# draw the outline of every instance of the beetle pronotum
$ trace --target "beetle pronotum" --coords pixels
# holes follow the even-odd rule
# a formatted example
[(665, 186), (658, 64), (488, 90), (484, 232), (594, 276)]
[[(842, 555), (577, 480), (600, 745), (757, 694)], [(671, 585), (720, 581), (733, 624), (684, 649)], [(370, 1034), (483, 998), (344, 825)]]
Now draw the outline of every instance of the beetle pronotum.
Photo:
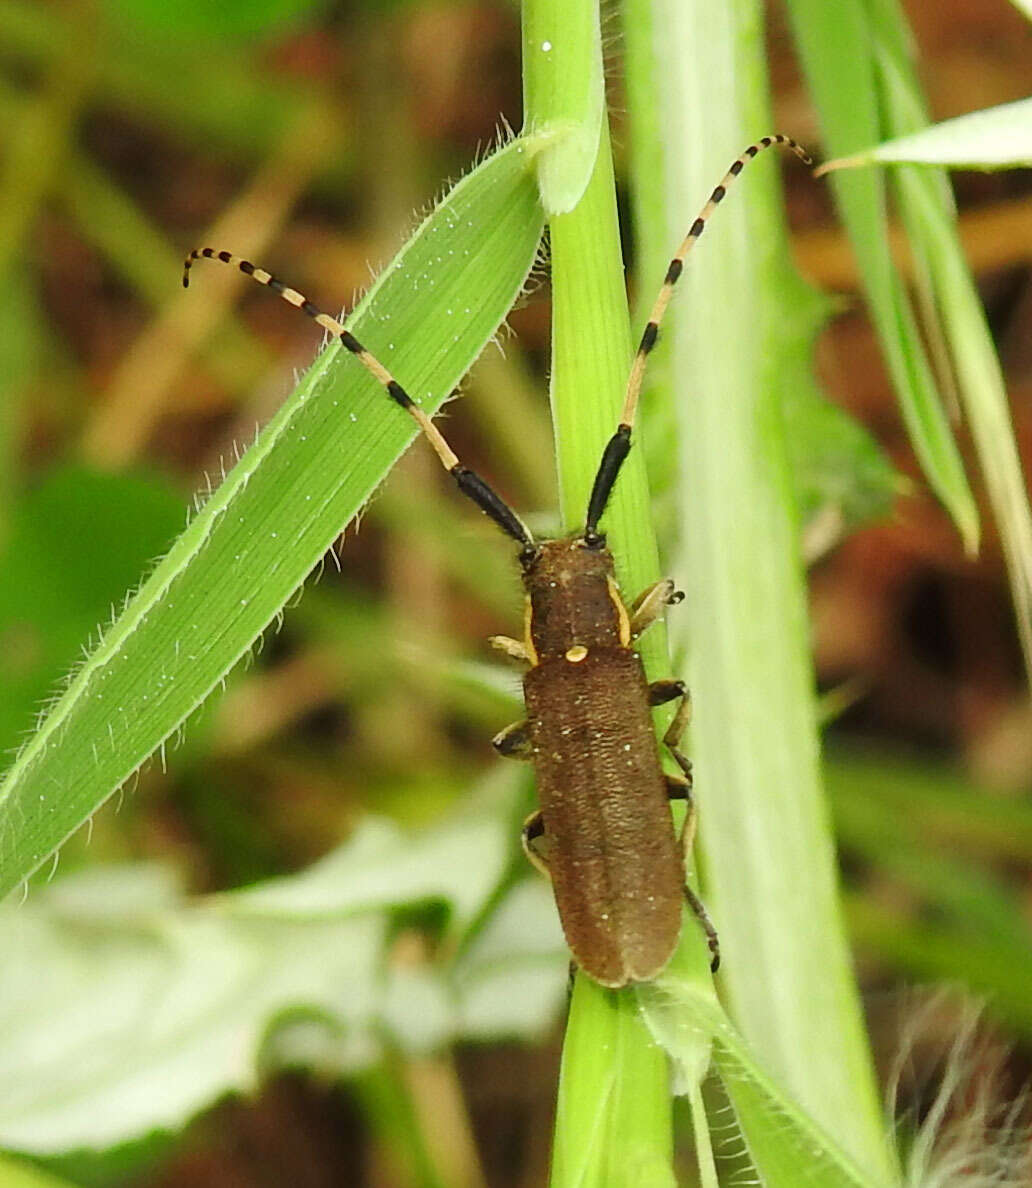
[[(719, 963), (719, 941), (705, 908), (686, 883), (685, 864), (693, 836), (691, 764), (678, 748), (691, 708), (683, 681), (647, 682), (634, 642), (662, 613), (665, 606), (681, 601), (670, 579), (657, 582), (627, 606), (615, 582), (613, 557), (598, 526), (631, 444), (631, 436), (646, 363), (686, 257), (734, 178), (763, 148), (783, 144), (809, 165), (812, 160), (792, 138), (775, 134), (750, 145), (716, 186), (670, 263), (631, 367), (620, 423), (603, 452), (588, 503), (584, 530), (557, 540), (535, 541), (523, 521), (476, 473), (464, 466), (436, 427), (386, 368), (341, 324), (270, 273), (229, 252), (197, 248), (185, 259), (183, 283), (187, 287), (192, 263), (201, 257), (232, 265), (281, 296), (335, 336), (384, 387), (388, 395), (413, 418), (462, 492), (517, 543), (526, 596), (525, 639), (494, 637), (491, 644), (528, 667), (523, 680), (527, 717), (494, 737), (499, 753), (534, 763), (540, 807), (525, 823), (522, 840), (529, 859), (551, 877), (566, 939), (578, 965), (599, 984), (616, 988), (655, 977), (668, 962), (679, 938), (682, 899), (686, 899), (706, 932), (715, 971)], [(681, 702), (662, 740), (682, 773), (671, 777), (664, 772), (649, 710), (676, 699)], [(667, 802), (682, 798), (690, 805), (679, 843), (675, 837)]]

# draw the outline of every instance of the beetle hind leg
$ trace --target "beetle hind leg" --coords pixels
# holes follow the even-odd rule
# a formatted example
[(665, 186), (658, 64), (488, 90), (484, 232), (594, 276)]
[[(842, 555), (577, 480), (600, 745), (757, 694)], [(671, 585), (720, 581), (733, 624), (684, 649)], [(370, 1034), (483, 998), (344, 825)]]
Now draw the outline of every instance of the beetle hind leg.
[[(697, 818), (697, 811), (692, 789), (690, 762), (665, 738), (668, 746), (686, 774), (682, 776), (667, 776), (667, 793), (670, 800), (680, 799), (686, 802), (686, 814), (679, 838), (684, 862), (686, 867), (694, 844)], [(706, 937), (711, 957), (710, 970), (715, 974), (719, 968), (721, 959), (719, 936), (704, 904), (686, 881), (683, 886), (684, 898), (698, 921)]]
[(719, 936), (704, 904), (687, 883), (683, 887), (684, 897), (705, 934), (711, 956), (710, 969), (712, 973), (716, 973), (720, 966), (721, 958)]
[(686, 807), (686, 812), (680, 833), (680, 843), (683, 857), (686, 864), (693, 848), (696, 830), (697, 810), (690, 777), (666, 775), (668, 800), (684, 800)]
[(684, 682), (677, 680), (662, 680), (654, 682), (649, 688), (651, 706), (663, 705), (680, 697), (680, 703), (663, 737), (664, 743), (690, 785), (692, 780), (692, 769), (691, 762), (679, 748), (685, 731), (690, 721), (692, 712), (691, 695)]

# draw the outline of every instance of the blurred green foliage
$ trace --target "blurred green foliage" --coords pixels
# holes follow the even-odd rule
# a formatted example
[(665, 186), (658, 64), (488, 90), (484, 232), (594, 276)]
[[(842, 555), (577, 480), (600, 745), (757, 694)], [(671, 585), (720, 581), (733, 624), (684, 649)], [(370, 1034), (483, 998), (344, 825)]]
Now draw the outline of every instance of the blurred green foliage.
[(315, 20), (329, 7), (329, 0), (235, 0), (213, 4), (200, 0), (178, 0), (173, 5), (157, 0), (105, 0), (105, 7), (112, 21), (130, 28), (136, 27), (143, 36), (154, 38), (166, 37), (235, 43), (279, 35)]
[(184, 524), (185, 508), (179, 495), (154, 474), (104, 474), (76, 465), (50, 469), (38, 486), (28, 488), (14, 505), (10, 526), (0, 553), (0, 569), (6, 578), (0, 587), (0, 748), (9, 753), (30, 732), (41, 705), (81, 656), (81, 651), (103, 621), (109, 620), (149, 566), (165, 551)]
[[(0, 1144), (38, 1153), (117, 1144), (160, 1126), (178, 1132), (196, 1111), (291, 1064), (348, 1077), (374, 1141), (388, 1147), (421, 1103), (405, 1073), (435, 1041), (539, 1039), (562, 1005), (566, 963), (545, 884), (526, 874), (515, 841), (531, 792), (511, 771), (482, 783), (491, 733), (520, 712), (516, 675), (485, 659), (482, 636), (516, 629), (518, 593), (510, 552), (411, 459), (402, 481), (383, 490), (343, 554), (344, 580), (329, 555), (325, 573), (177, 749), (146, 770), (120, 813), (104, 811), (68, 845), (56, 878), (0, 905)], [(448, 58), (418, 39), (419, 5), (330, 9), (326, 3), (54, 5), (0, 0), (0, 259), (6, 296), (0, 316), (0, 744), (10, 754), (81, 653), (182, 527), (190, 494), (284, 397), (291, 367), (315, 343), (305, 322), (284, 366), (275, 365), (292, 316), (255, 291), (242, 314), (215, 314), (221, 297), (194, 296), (194, 330), (176, 320), (177, 260), (242, 193), (270, 212), (283, 177), (297, 187), (271, 218), (271, 264), (288, 260), (326, 299), (347, 300), (398, 233), (375, 196), (389, 190), (407, 218), (491, 138), (498, 112), (476, 109), (483, 87), (442, 89), (468, 124), (428, 130), (434, 87), (412, 98), (402, 80)], [(986, 996), (990, 1018), (1025, 1045), (1032, 1039), (1027, 879), (1032, 850), (1028, 765), (1019, 748), (1008, 787), (990, 789), (963, 773), (962, 739), (898, 760), (891, 724), (881, 723), (862, 755), (833, 744), (825, 767), (845, 870), (847, 920), (867, 985), (954, 981)], [(902, 480), (869, 431), (808, 386), (789, 393), (784, 405), (792, 481), (803, 528), (817, 524), (822, 551), (890, 511)], [(449, 432), (540, 525), (555, 526), (545, 403), (522, 360), (490, 357), (470, 382), (472, 398), (450, 408)], [(141, 374), (171, 373), (127, 462), (103, 463), (88, 445), (113, 393), (121, 359), (151, 341)], [(78, 1183), (119, 1183), (129, 1163), (168, 1154), (163, 1140), (148, 1154), (72, 1157), (60, 1167)], [(442, 6), (442, 45), (483, 36), (496, 63), (513, 51), (460, 23), (471, 14)], [(438, 1155), (409, 1151), (410, 1183), (442, 1183)], [(548, 351), (533, 307), (515, 316), (538, 356)], [(671, 435), (658, 431), (649, 446), (672, 483)], [(785, 319), (810, 336), (823, 309), (805, 307)], [(326, 141), (304, 159), (303, 131), (317, 125)], [(46, 1183), (0, 1164), (0, 1183)], [(1007, 694), (1022, 722), (1023, 690), (1011, 673)], [(658, 482), (657, 508), (671, 508), (671, 492)], [(145, 339), (171, 316), (173, 332)]]

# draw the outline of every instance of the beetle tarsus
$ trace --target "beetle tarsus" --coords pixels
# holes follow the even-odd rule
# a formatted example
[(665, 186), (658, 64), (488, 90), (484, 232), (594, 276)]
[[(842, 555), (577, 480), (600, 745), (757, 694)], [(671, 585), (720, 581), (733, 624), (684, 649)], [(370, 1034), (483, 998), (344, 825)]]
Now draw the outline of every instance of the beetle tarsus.
[(667, 680), (654, 681), (649, 687), (649, 700), (652, 707), (661, 706), (679, 698), (684, 698), (687, 694), (685, 683), (680, 680)]

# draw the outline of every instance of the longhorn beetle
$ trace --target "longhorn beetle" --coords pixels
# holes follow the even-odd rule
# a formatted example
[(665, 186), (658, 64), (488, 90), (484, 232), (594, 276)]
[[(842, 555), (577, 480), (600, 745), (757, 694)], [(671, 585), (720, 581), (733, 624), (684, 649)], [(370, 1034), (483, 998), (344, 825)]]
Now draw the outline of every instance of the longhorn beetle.
[[(437, 428), (390, 373), (345, 327), (265, 270), (229, 252), (195, 248), (184, 262), (183, 285), (188, 286), (192, 262), (203, 257), (234, 266), (303, 311), (338, 339), (384, 387), (389, 397), (413, 418), (460, 489), (518, 545), (526, 603), (524, 640), (494, 636), (492, 645), (527, 667), (523, 680), (527, 717), (501, 731), (492, 742), (500, 754), (533, 762), (541, 807), (523, 825), (523, 845), (529, 859), (551, 878), (564, 933), (577, 964), (597, 982), (612, 989), (653, 978), (665, 967), (679, 939), (683, 896), (706, 931), (714, 972), (719, 964), (719, 939), (702, 903), (686, 883), (685, 864), (694, 835), (691, 764), (678, 748), (690, 714), (689, 694), (682, 680), (647, 681), (634, 642), (663, 612), (683, 598), (669, 579), (658, 581), (627, 606), (615, 582), (613, 557), (598, 526), (631, 444), (631, 435), (646, 362), (687, 255), (745, 163), (771, 145), (784, 145), (809, 165), (813, 161), (792, 138), (779, 134), (762, 138), (735, 160), (691, 226), (669, 266), (630, 370), (621, 420), (603, 452), (589, 500), (584, 529), (563, 539), (536, 542), (523, 522), (479, 475), (463, 465)], [(662, 768), (649, 708), (677, 700), (681, 702), (662, 740), (682, 773), (669, 777)], [(689, 809), (678, 845), (667, 806), (671, 799), (685, 799)]]

